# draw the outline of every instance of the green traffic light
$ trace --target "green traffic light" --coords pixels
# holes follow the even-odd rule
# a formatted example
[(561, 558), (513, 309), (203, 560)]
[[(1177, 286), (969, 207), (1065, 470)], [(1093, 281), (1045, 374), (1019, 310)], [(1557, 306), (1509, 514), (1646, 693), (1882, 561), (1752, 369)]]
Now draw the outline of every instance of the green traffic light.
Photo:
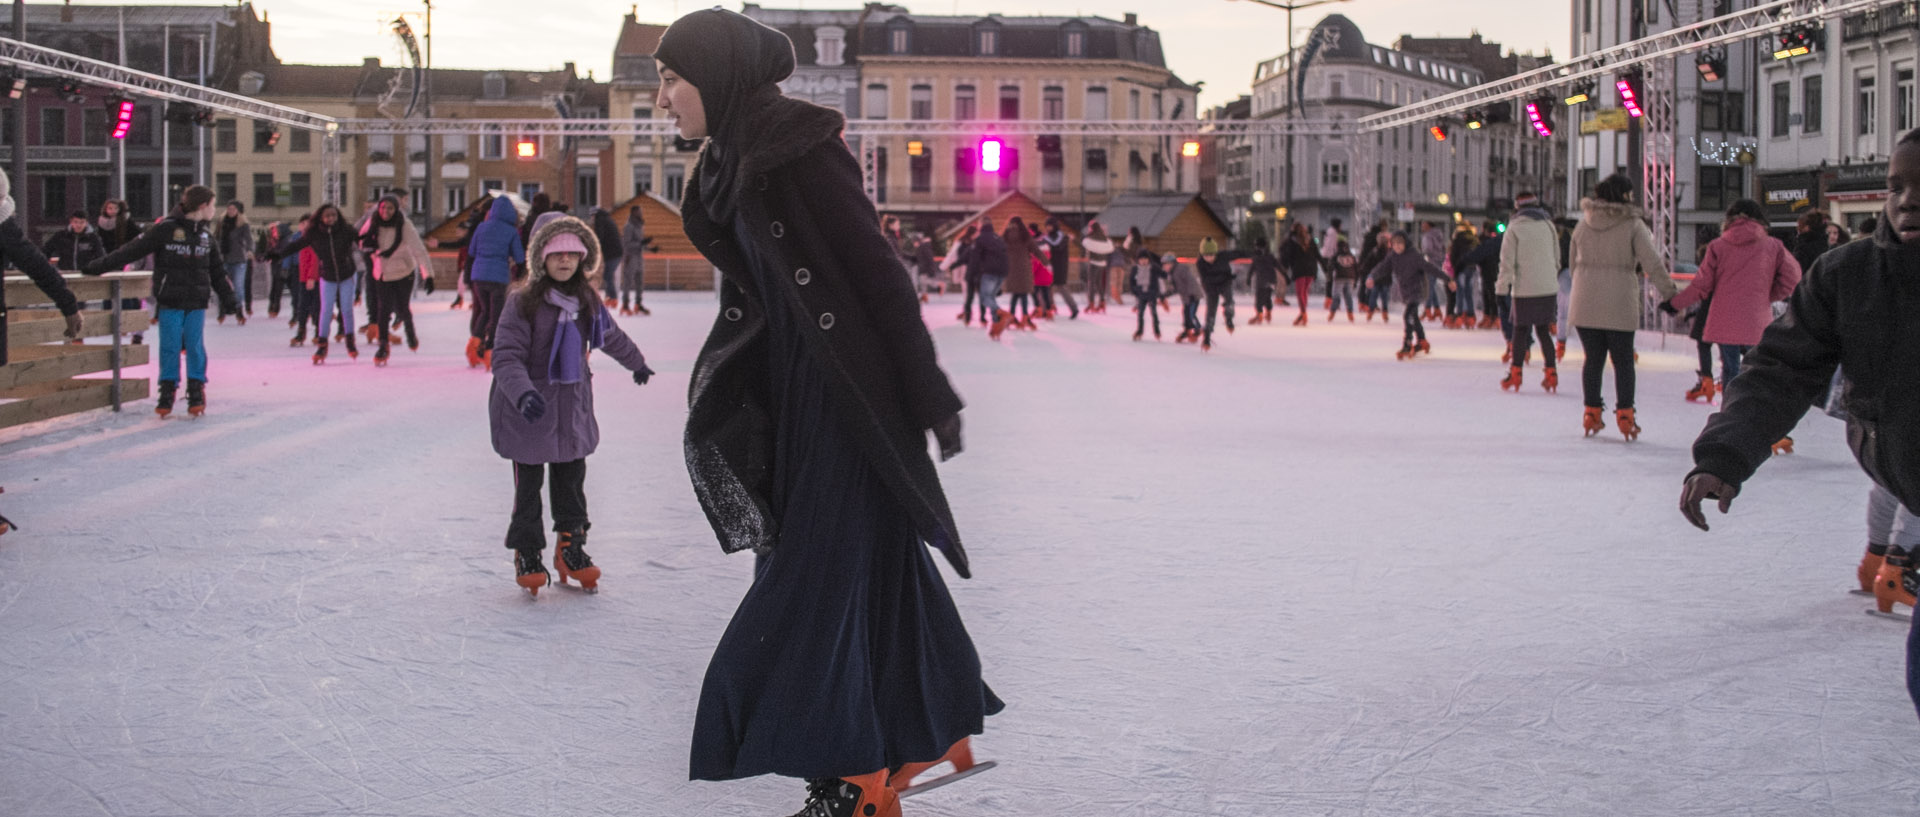
[(1496, 233), (1504, 234), (1507, 230), (1507, 225), (1505, 222), (1497, 224), (1496, 229)]

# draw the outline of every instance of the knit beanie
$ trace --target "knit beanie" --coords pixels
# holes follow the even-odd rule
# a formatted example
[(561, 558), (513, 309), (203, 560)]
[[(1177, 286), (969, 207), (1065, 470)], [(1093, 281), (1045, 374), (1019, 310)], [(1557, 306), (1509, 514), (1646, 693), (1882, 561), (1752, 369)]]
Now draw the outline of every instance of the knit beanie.
[(1204, 256), (1207, 255), (1217, 255), (1218, 251), (1218, 245), (1216, 240), (1211, 237), (1201, 239), (1199, 253)]

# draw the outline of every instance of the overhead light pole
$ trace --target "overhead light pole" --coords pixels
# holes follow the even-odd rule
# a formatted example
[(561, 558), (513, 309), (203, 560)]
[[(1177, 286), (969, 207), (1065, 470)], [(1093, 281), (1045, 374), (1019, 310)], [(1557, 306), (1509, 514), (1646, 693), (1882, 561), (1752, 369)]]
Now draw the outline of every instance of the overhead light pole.
[[(1294, 27), (1293, 15), (1295, 11), (1333, 3), (1343, 3), (1349, 0), (1308, 0), (1304, 2), (1280, 2), (1276, 0), (1248, 0), (1258, 4), (1285, 11), (1287, 15), (1288, 49), (1287, 56), (1286, 93), (1282, 114), (1286, 121), (1291, 123), (1296, 102), (1293, 89), (1298, 80), (1296, 73), (1298, 66), (1293, 43)], [(1292, 213), (1292, 197), (1294, 193), (1294, 137), (1289, 127), (1285, 140), (1285, 184), (1283, 201), (1288, 213)], [(1282, 227), (1276, 218), (1276, 227)]]

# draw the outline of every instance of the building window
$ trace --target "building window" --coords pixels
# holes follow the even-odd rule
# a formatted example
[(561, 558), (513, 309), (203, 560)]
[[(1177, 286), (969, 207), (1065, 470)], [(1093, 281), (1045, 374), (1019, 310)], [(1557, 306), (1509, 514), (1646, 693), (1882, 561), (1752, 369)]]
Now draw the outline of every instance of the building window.
[(543, 185), (539, 182), (521, 182), (519, 185), (519, 194), (523, 200), (530, 200), (543, 191)]
[[(290, 194), (290, 205), (296, 207), (307, 207), (312, 205), (312, 174), (307, 172), (292, 172), (290, 176), (289, 190)], [(450, 213), (459, 208), (449, 209)]]
[(1736, 166), (1724, 167), (1702, 163), (1699, 167), (1699, 188), (1697, 208), (1708, 210), (1722, 210), (1744, 196), (1743, 182), (1744, 168)]
[(1390, 189), (1395, 192), (1399, 192), (1399, 174), (1400, 168), (1397, 166), (1391, 168), (1391, 178), (1392, 184)]
[(651, 164), (637, 164), (632, 166), (633, 182), (633, 196), (645, 195), (653, 189), (653, 170)]
[(425, 212), (427, 201), (427, 190), (423, 187), (414, 186), (408, 190), (409, 213), (417, 217)]
[(1000, 183), (999, 188), (1001, 192), (1007, 192), (1016, 189), (1018, 185), (1019, 165), (1019, 149), (1009, 146), (1003, 147), (1002, 168), (1003, 172), (999, 176)]
[(67, 142), (67, 109), (63, 107), (47, 107), (41, 109), (41, 145), (52, 146), (65, 146)]
[(444, 214), (450, 216), (463, 210), (467, 205), (467, 190), (464, 184), (447, 186), (444, 191), (445, 195), (444, 200), (445, 207)]
[(919, 156), (910, 156), (910, 192), (921, 193), (932, 192), (932, 154), (924, 149)]
[(871, 120), (883, 120), (888, 118), (888, 87), (883, 84), (869, 84), (866, 88), (864, 107), (864, 117)]
[(666, 198), (671, 201), (680, 201), (683, 197), (685, 181), (685, 166), (678, 164), (666, 166), (664, 184)]
[(1822, 128), (1823, 98), (1823, 77), (1817, 75), (1803, 78), (1803, 133), (1819, 133)]
[(1085, 152), (1085, 165), (1082, 186), (1085, 191), (1091, 193), (1105, 193), (1108, 188), (1108, 166), (1107, 151), (1103, 149), (1090, 149)]
[(1856, 110), (1857, 121), (1857, 134), (1862, 135), (1871, 135), (1876, 133), (1877, 103), (1876, 78), (1870, 75), (1864, 75), (1857, 78)]
[(480, 158), (484, 160), (498, 160), (504, 158), (505, 150), (505, 141), (504, 134), (496, 133), (488, 133), (480, 136), (479, 140), (480, 146)]
[(496, 179), (486, 179), (481, 181), (481, 190), (484, 195), (506, 190), (506, 184), (504, 180)]
[(1087, 120), (1099, 121), (1109, 119), (1109, 100), (1107, 88), (1102, 87), (1097, 87), (1086, 90), (1086, 110), (1083, 118)]
[(874, 171), (876, 181), (877, 203), (885, 203), (888, 198), (888, 179), (889, 173), (888, 152), (885, 147), (877, 147), (874, 151)]
[(215, 189), (216, 197), (219, 202), (230, 202), (238, 199), (237, 184), (237, 173), (217, 173), (215, 177)]
[(483, 97), (489, 99), (503, 99), (506, 95), (506, 79), (504, 74), (496, 71), (486, 73), (483, 77)]
[(889, 54), (904, 55), (911, 53), (911, 42), (910, 29), (902, 24), (889, 29)]
[(82, 127), (82, 144), (89, 146), (105, 146), (109, 137), (106, 117), (107, 111), (103, 108), (81, 109)]
[(1020, 87), (1013, 85), (1002, 85), (999, 90), (999, 119), (1004, 120), (1020, 120)]
[(45, 176), (40, 179), (41, 188), (40, 207), (41, 218), (48, 223), (64, 222), (69, 212), (67, 190), (68, 176)]
[(253, 134), (253, 153), (273, 153), (274, 137), (277, 132), (277, 128), (271, 125), (256, 125)]
[(1064, 88), (1059, 86), (1048, 86), (1043, 89), (1043, 101), (1042, 119), (1047, 120), (1062, 120), (1066, 118), (1065, 111)]
[(273, 173), (254, 173), (252, 177), (252, 194), (251, 207), (275, 207), (275, 186)]
[(1741, 91), (1723, 91), (1722, 111), (1726, 131), (1745, 134), (1746, 130), (1744, 118), (1745, 110), (1745, 94)]
[(1771, 93), (1772, 99), (1772, 122), (1771, 135), (1775, 137), (1783, 137), (1788, 135), (1790, 124), (1790, 82), (1777, 82), (1772, 85)]
[(954, 118), (960, 120), (972, 120), (978, 117), (976, 90), (974, 85), (958, 85), (956, 89)]
[(1344, 185), (1348, 183), (1348, 169), (1346, 163), (1334, 162), (1323, 163), (1323, 184), (1331, 186), (1336, 185)]
[(302, 129), (292, 129), (290, 136), (290, 152), (297, 153), (307, 153), (312, 151), (312, 132)]
[(1896, 105), (1895, 114), (1896, 132), (1903, 133), (1914, 127), (1914, 70), (1911, 66), (1896, 69)]
[(917, 84), (910, 87), (910, 117), (915, 120), (931, 120), (933, 116), (933, 89), (931, 85)]
[(1141, 96), (1139, 90), (1133, 88), (1129, 93), (1128, 118), (1132, 120), (1138, 120), (1142, 118), (1141, 101)]
[(955, 150), (955, 182), (954, 189), (956, 193), (971, 193), (975, 191), (976, 156), (974, 148), (961, 148)]
[(815, 29), (816, 64), (823, 67), (833, 67), (844, 64), (844, 29), (837, 26), (823, 26)]
[(1065, 39), (1065, 53), (1068, 58), (1081, 58), (1085, 57), (1086, 31), (1067, 31)]
[(998, 56), (998, 30), (989, 28), (976, 31), (976, 56)]
[(1698, 118), (1699, 126), (1702, 130), (1713, 131), (1724, 130), (1721, 112), (1721, 97), (1717, 92), (1707, 91), (1700, 91), (1698, 102)]
[(229, 153), (237, 152), (237, 122), (233, 119), (221, 119), (216, 122), (215, 133), (215, 148), (216, 152)]
[(575, 181), (575, 197), (576, 213), (584, 213), (599, 204), (598, 180), (598, 167), (582, 167), (577, 170)]
[(1056, 152), (1042, 152), (1041, 192), (1046, 193), (1064, 193), (1064, 154)]

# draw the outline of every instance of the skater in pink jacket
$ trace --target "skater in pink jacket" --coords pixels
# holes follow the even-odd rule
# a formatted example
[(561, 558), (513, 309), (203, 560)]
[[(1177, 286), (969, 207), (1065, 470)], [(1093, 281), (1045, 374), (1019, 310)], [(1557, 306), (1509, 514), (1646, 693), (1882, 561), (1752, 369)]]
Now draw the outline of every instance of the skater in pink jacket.
[(1730, 383), (1739, 373), (1743, 354), (1760, 342), (1763, 331), (1773, 320), (1772, 304), (1790, 298), (1802, 278), (1802, 268), (1785, 246), (1767, 233), (1765, 212), (1757, 201), (1743, 198), (1730, 206), (1722, 235), (1710, 243), (1692, 284), (1662, 305), (1662, 310), (1674, 315), (1711, 297), (1702, 340), (1717, 345), (1721, 355), (1723, 382)]

